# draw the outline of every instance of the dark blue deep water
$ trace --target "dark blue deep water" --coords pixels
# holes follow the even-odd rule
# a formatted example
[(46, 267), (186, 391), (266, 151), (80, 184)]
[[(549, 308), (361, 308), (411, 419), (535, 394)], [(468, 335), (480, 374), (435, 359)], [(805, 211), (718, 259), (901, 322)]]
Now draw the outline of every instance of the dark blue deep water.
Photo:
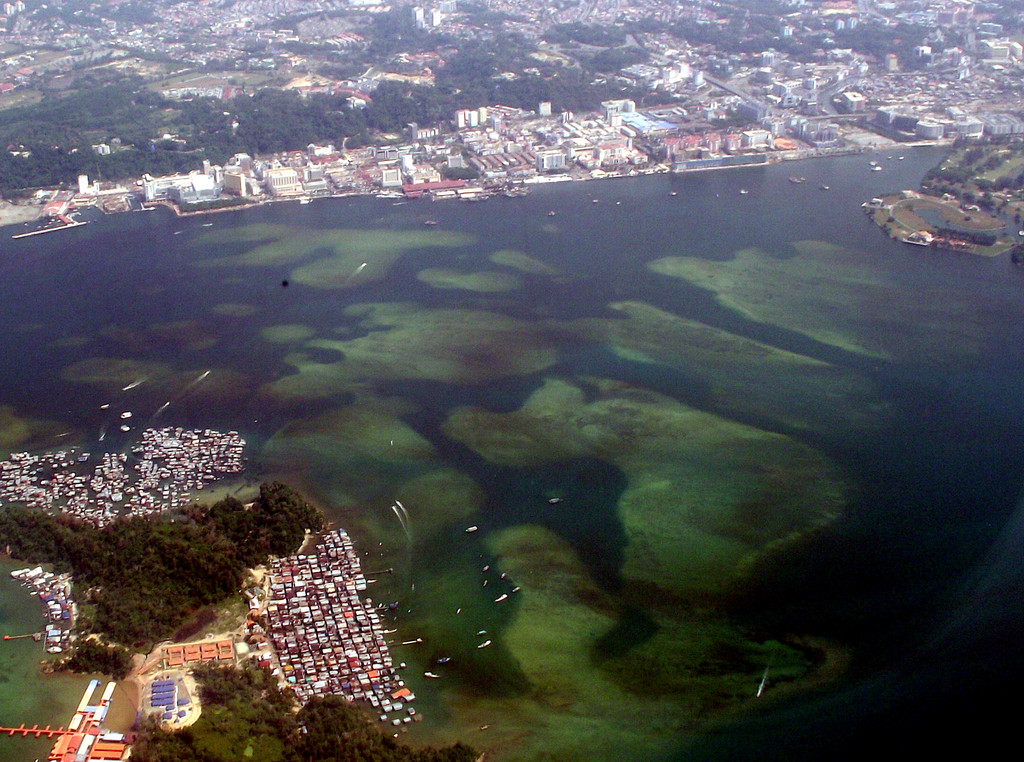
[[(26, 431), (9, 448), (45, 449), (69, 440), (97, 449), (97, 432), (108, 422), (100, 404), (153, 412), (165, 400), (173, 403), (155, 423), (240, 429), (251, 441), (251, 477), (291, 476), (397, 572), (374, 596), (402, 601), (398, 626), (431, 635), (430, 651), (401, 655), (421, 670), (440, 654), (463, 654), (450, 682), (421, 687), (429, 720), (414, 741), (460, 738), (511, 759), (812, 759), (930, 748), (951, 734), (971, 733), (975, 750), (1006, 734), (1009, 714), (1004, 698), (1021, 679), (1024, 516), (1021, 507), (1024, 274), (1007, 261), (925, 251), (888, 240), (860, 212), (859, 203), (881, 193), (915, 186), (942, 154), (908, 149), (905, 162), (878, 157), (885, 171), (868, 172), (868, 157), (839, 157), (796, 165), (538, 187), (528, 197), (480, 204), (330, 199), (180, 219), (161, 211), (111, 216), (77, 229), (0, 243), (0, 404)], [(738, 524), (725, 533), (752, 551), (734, 585), (644, 575), (629, 546), (638, 527), (623, 516), (657, 430), (630, 421), (634, 445), (584, 446), (600, 408), (602, 432), (627, 427), (622, 406), (599, 407), (610, 399), (640, 401), (659, 416), (674, 405), (788, 439), (812, 451), (842, 474), (844, 498), (835, 520), (779, 545), (765, 531), (775, 498), (741, 500)], [(630, 352), (618, 347), (608, 331), (627, 321), (616, 305), (626, 302), (836, 368), (871, 391), (849, 395), (793, 380), (770, 363), (737, 356), (734, 370), (640, 321)], [(548, 616), (527, 601), (562, 601), (602, 620), (592, 636), (573, 640), (590, 679), (623, 688), (616, 703), (644, 718), (635, 736), (621, 730), (623, 720), (575, 696), (561, 703), (541, 696), (539, 673), (557, 661), (534, 660)], [(532, 526), (547, 539), (534, 581), (569, 575), (572, 593), (524, 598), (521, 609), (488, 610), (496, 581), (481, 593), (478, 567), (513, 557), (522, 576), (539, 557), (511, 550), (510, 532)], [(578, 390), (578, 435), (550, 423), (551, 442), (532, 418), (529, 446), (500, 457), (482, 443), (554, 381)], [(821, 677), (820, 647), (809, 648), (804, 673), (760, 704), (728, 686), (751, 683), (756, 688), (763, 662), (750, 655), (755, 644), (810, 637), (841, 653), (843, 667)], [(695, 664), (673, 662), (664, 652), (693, 617), (739, 634), (734, 651), (723, 647)], [(459, 637), (450, 615), (458, 605), (485, 623), (497, 645), (485, 658)], [(431, 512), (403, 539), (389, 502), (417, 487)], [(711, 277), (673, 277), (649, 264), (670, 256), (725, 267)], [(476, 289), (473, 273), (498, 272), (513, 280), (500, 289)], [(509, 711), (508, 728), (493, 720), (497, 741), (475, 732), (489, 712)], [(329, 380), (298, 393), (289, 385), (300, 367)], [(463, 342), (451, 322), (465, 321), (465, 333), (504, 320), (480, 341)], [(494, 252), (516, 250), (548, 268), (513, 267)], [(408, 351), (366, 341), (403, 330)], [(694, 456), (682, 440), (659, 474)], [(387, 455), (407, 438), (430, 456)], [(641, 663), (656, 675), (644, 690), (629, 682)], [(147, 379), (130, 395), (119, 390), (134, 378)], [(755, 281), (769, 282), (768, 294), (749, 295)], [(713, 489), (728, 492), (728, 465)], [(189, 386), (207, 368), (211, 383)], [(794, 186), (786, 177), (799, 173), (808, 182)]]

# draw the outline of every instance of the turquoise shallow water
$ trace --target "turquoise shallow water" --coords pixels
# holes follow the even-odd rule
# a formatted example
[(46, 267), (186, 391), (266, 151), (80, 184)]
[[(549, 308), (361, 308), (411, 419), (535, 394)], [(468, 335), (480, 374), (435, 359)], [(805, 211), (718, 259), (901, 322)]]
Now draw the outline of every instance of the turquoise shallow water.
[[(504, 759), (648, 759), (663, 755), (763, 749), (755, 738), (802, 728), (807, 749), (843, 735), (845, 724), (806, 721), (821, 704), (840, 706), (853, 728), (862, 714), (858, 691), (889, 691), (892, 725), (927, 685), (933, 716), (960, 698), (956, 685), (937, 689), (926, 681), (935, 656), (923, 645), (951, 631), (943, 659), (967, 676), (974, 670), (947, 618), (975, 573), (995, 589), (1013, 576), (985, 559), (1016, 504), (1020, 483), (1021, 274), (1006, 261), (937, 255), (887, 241), (859, 212), (860, 201), (887, 190), (913, 186), (941, 154), (916, 150), (872, 173), (864, 156), (800, 163), (804, 185), (788, 183), (793, 166), (537, 188), (529, 197), (471, 204), (339, 199), (177, 220), (159, 212), (107, 218), (84, 228), (0, 244), (0, 351), (17, 360), (0, 368), (1, 441), (38, 449), (69, 438), (96, 449), (130, 444), (115, 436), (96, 442), (111, 410), (132, 409), (139, 421), (239, 429), (251, 442), (251, 477), (284, 476), (302, 486), (357, 538), (371, 568), (395, 568), (371, 589), (376, 600), (396, 602), (396, 626), (426, 645), (399, 649), (427, 719), (411, 733), (416, 741), (468, 740)], [(848, 679), (824, 698), (795, 690), (814, 673), (820, 649), (793, 647), (795, 635), (846, 645), (854, 655)], [(59, 691), (22, 673), (9, 680), (45, 704)], [(737, 708), (756, 717), (732, 731), (709, 732), (717, 717)], [(767, 663), (774, 669), (768, 714), (751, 700)], [(441, 656), (452, 657), (438, 682), (419, 678)], [(410, 510), (407, 534), (389, 507), (396, 497)], [(895, 684), (876, 675), (895, 665), (915, 678)], [(56, 705), (45, 722), (67, 722)], [(481, 628), (494, 645), (476, 649)], [(494, 599), (519, 586), (505, 606)]]
[[(44, 655), (41, 644), (29, 639), (0, 642), (0, 726), (17, 727), (21, 725), (60, 726), (66, 727), (89, 680), (86, 676), (41, 676), (37, 670)], [(41, 603), (10, 577), (10, 571), (25, 566), (4, 559), (0, 564), (0, 633), (12, 635), (40, 631), (45, 623)], [(31, 760), (47, 755), (52, 745), (50, 741), (0, 736), (0, 760)]]

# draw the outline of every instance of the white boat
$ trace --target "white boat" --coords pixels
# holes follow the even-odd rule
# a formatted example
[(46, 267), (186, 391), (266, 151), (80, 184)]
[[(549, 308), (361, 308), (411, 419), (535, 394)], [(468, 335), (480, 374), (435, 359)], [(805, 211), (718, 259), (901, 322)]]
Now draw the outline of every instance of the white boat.
[(507, 594), (503, 594), (495, 599), (495, 603), (500, 602), (507, 600), (508, 596)]
[(757, 697), (761, 697), (763, 693), (765, 687), (768, 674), (769, 670), (769, 667), (766, 667), (761, 681), (756, 694)]
[(746, 195), (750, 192), (747, 189), (743, 188), (744, 189), (740, 189), (739, 193), (742, 195)]
[(477, 646), (477, 649), (482, 649), (488, 647), (493, 643), (490, 639), (486, 640), (482, 643)]
[(132, 413), (129, 411), (125, 411), (120, 414), (121, 419), (127, 419), (132, 417)]
[(437, 679), (441, 678), (440, 677), (440, 676), (434, 673), (427, 671), (429, 672), (424, 672), (424, 676), (428, 678)]
[(467, 533), (473, 533), (477, 531), (478, 531), (478, 526), (474, 525), (467, 527), (464, 531)]

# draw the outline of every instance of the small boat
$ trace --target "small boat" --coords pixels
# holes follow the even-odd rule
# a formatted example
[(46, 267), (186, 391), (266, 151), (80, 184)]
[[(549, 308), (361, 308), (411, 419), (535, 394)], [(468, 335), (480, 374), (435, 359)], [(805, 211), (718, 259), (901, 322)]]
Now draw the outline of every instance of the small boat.
[(438, 221), (436, 220), (425, 220), (423, 224), (427, 226), (434, 226), (438, 225)]
[(437, 679), (441, 678), (440, 677), (440, 676), (432, 672), (426, 671), (428, 672), (424, 672), (424, 676), (428, 678)]
[(901, 155), (896, 158), (900, 161), (903, 161), (905, 157)]
[(822, 184), (820, 187), (821, 190), (826, 191), (830, 189), (830, 186), (825, 184)]
[(487, 631), (485, 630), (481, 630), (476, 633), (477, 636), (482, 636), (487, 634)]
[(556, 212), (554, 210), (550, 210), (547, 214), (547, 216), (552, 217), (556, 216)]
[(740, 189), (739, 193), (742, 195), (746, 195), (750, 192), (747, 189), (743, 188), (744, 189)]
[(210, 222), (206, 223), (204, 223), (200, 226), (205, 227), (212, 227), (214, 223)]
[(548, 504), (555, 505), (560, 503), (563, 502), (563, 498), (559, 497), (553, 497), (548, 500)]
[(127, 419), (132, 417), (132, 413), (129, 411), (125, 411), (120, 414), (121, 419)]
[(669, 195), (672, 196), (676, 196), (677, 194), (677, 192), (675, 191), (671, 191)]
[(756, 694), (757, 697), (761, 697), (763, 693), (765, 687), (768, 674), (769, 670), (769, 667), (766, 667)]
[(451, 657), (445, 656), (446, 657), (441, 657), (435, 660), (438, 665), (443, 664), (447, 663), (451, 661)]
[(121, 425), (119, 429), (123, 432), (127, 432), (131, 430), (131, 427), (126, 425)]
[(512, 588), (511, 592), (514, 593), (518, 593), (521, 589), (521, 587), (520, 586), (516, 586)]
[(599, 203), (599, 200), (595, 198), (593, 200), (592, 198), (592, 203), (595, 204)]
[(300, 198), (299, 200), (299, 204), (301, 205), (305, 205), (310, 203), (312, 199), (308, 198)]
[(467, 527), (464, 531), (467, 533), (473, 533), (477, 531), (478, 531), (478, 526), (474, 525)]
[(883, 168), (879, 165), (874, 165), (876, 166), (871, 167), (871, 171), (881, 171), (882, 169)]
[(486, 573), (487, 572), (490, 570), (490, 565), (486, 565), (482, 568), (482, 572)]
[(110, 404), (109, 403), (105, 403), (100, 406), (101, 411), (102, 410), (105, 410), (110, 408)]
[(482, 643), (477, 646), (477, 649), (482, 649), (488, 647), (493, 643), (490, 639), (486, 640)]
[(502, 602), (508, 599), (508, 595), (507, 594), (503, 594), (494, 600), (496, 601), (494, 602)]

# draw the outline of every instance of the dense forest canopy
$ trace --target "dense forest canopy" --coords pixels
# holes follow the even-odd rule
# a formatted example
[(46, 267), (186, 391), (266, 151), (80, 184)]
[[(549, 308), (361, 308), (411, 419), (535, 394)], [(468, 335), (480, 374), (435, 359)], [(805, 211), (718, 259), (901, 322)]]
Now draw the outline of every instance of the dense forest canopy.
[(231, 496), (207, 508), (196, 506), (186, 509), (184, 516), (167, 519), (126, 518), (99, 529), (62, 514), (56, 516), (13, 505), (0, 509), (0, 543), (10, 546), (10, 556), (32, 563), (51, 563), (59, 570), (73, 573), (77, 598), (95, 607), (93, 622), (80, 624), (120, 644), (141, 645), (169, 637), (197, 610), (238, 592), (247, 568), (263, 563), (269, 555), (288, 555), (299, 549), (307, 529), (318, 531), (324, 527), (324, 515), (287, 486), (276, 482), (262, 485), (257, 500), (248, 508)]

